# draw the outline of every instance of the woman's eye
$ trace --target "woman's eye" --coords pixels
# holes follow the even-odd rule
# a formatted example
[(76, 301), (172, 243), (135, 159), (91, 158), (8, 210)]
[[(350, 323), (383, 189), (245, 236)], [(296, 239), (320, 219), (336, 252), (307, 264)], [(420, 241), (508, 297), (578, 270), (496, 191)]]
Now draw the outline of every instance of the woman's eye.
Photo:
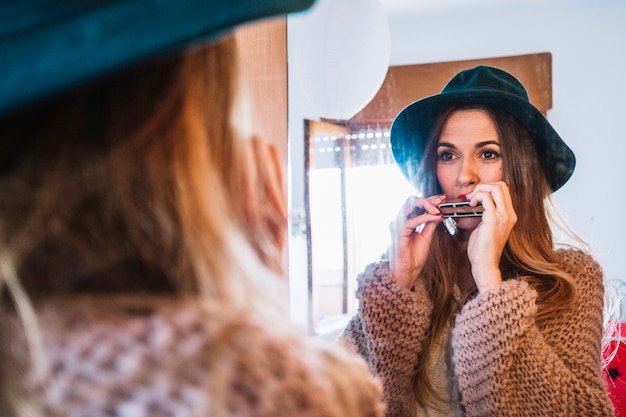
[(442, 161), (449, 161), (453, 159), (454, 159), (454, 154), (451, 152), (445, 151), (443, 151), (439, 153), (438, 159)]
[(482, 153), (482, 157), (489, 160), (498, 158), (500, 156), (498, 152), (491, 150), (484, 150)]

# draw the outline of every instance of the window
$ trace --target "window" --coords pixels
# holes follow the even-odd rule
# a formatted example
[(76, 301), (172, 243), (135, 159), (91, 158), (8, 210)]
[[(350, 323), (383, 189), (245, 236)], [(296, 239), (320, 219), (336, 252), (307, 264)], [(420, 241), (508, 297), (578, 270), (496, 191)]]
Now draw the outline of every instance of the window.
[(355, 312), (357, 302), (355, 298), (356, 278), (366, 265), (379, 259), (389, 245), (388, 224), (395, 216), (402, 203), (414, 190), (405, 179), (393, 159), (389, 142), (389, 130), (387, 126), (354, 130), (330, 129), (319, 123), (313, 123), (309, 125), (308, 144), (307, 190), (308, 200), (307, 213), (311, 238), (309, 244), (310, 327), (313, 333), (319, 335), (331, 334), (345, 326), (346, 322)]

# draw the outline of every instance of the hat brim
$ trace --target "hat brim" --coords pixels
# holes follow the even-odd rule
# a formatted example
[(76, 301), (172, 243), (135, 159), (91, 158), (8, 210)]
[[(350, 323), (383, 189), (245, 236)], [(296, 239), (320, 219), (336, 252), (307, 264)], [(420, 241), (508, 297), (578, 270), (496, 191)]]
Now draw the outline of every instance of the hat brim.
[(178, 0), (70, 1), (46, 2), (21, 0), (15, 4), (0, 6), (0, 92), (0, 116), (31, 103), (168, 51), (174, 50), (202, 40), (212, 39), (239, 24), (263, 18), (302, 10), (310, 6), (314, 0)]
[(549, 185), (553, 192), (557, 190), (572, 177), (576, 162), (574, 153), (565, 143), (539, 110), (523, 99), (513, 94), (487, 89), (483, 91), (461, 92), (446, 92), (419, 100), (405, 107), (395, 118), (390, 131), (390, 139), (395, 160), (406, 178), (412, 182), (423, 157), (424, 150), (433, 125), (446, 110), (452, 106), (470, 104), (485, 104), (504, 110), (516, 118), (526, 127), (533, 139)]

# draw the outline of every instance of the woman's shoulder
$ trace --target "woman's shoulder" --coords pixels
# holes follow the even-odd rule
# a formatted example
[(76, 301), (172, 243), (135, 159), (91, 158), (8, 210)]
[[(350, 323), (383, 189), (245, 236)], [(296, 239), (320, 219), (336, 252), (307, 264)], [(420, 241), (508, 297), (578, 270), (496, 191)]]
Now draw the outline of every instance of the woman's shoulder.
[[(124, 392), (126, 397), (135, 398), (142, 389), (142, 398), (158, 401), (165, 407), (176, 406), (181, 391), (205, 390), (210, 402), (217, 388), (220, 405), (233, 414), (245, 416), (323, 416), (356, 415), (364, 411), (380, 410), (378, 383), (370, 377), (366, 364), (359, 357), (336, 345), (320, 345), (281, 319), (270, 324), (249, 312), (222, 311), (218, 314), (208, 311), (197, 303), (160, 300), (145, 302), (94, 299), (88, 298), (69, 304), (47, 303), (38, 309), (43, 331), (44, 348), (52, 366), (47, 387), (55, 392), (65, 393), (67, 398), (77, 398), (70, 404), (45, 404), (67, 416), (66, 410), (81, 410), (76, 414), (87, 415), (86, 408), (100, 406), (99, 400), (112, 401), (114, 392)], [(166, 381), (170, 390), (153, 391), (143, 385), (144, 381)], [(82, 384), (63, 384), (77, 380), (87, 372), (97, 376)], [(348, 398), (338, 398), (338, 393), (347, 393), (353, 386), (358, 392)], [(220, 375), (219, 383), (211, 381), (211, 375)], [(198, 408), (207, 405), (193, 402)], [(108, 307), (99, 309), (106, 300)]]
[(377, 380), (373, 378), (362, 358), (342, 346), (312, 339), (295, 331), (277, 332), (264, 325), (244, 324), (231, 334), (230, 350), (223, 350), (225, 356), (220, 358), (222, 365), (229, 362), (230, 394), (245, 400), (249, 395), (254, 395), (255, 401), (239, 403), (242, 407), (249, 407), (243, 415), (271, 416), (276, 415), (329, 416), (368, 414), (382, 415), (382, 407), (379, 403), (381, 389)]
[(580, 248), (559, 248), (555, 253), (557, 261), (562, 269), (571, 277), (573, 282), (577, 289), (579, 296), (600, 296), (604, 291), (604, 285), (605, 283), (603, 270), (599, 262), (589, 253)]
[(602, 269), (598, 261), (589, 253), (581, 249), (573, 247), (564, 247), (556, 250), (555, 253), (557, 261), (565, 271), (574, 276), (582, 274), (589, 274), (589, 273), (602, 275)]

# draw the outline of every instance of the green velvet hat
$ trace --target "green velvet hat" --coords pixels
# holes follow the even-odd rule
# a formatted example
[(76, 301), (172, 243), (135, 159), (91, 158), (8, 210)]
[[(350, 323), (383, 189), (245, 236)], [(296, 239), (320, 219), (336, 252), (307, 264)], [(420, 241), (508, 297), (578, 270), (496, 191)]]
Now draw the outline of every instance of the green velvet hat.
[(110, 73), (165, 53), (216, 37), (237, 25), (254, 20), (302, 10), (309, 7), (315, 0), (0, 0), (0, 116), (96, 79)]
[(567, 146), (541, 112), (530, 103), (527, 92), (519, 80), (507, 72), (497, 68), (485, 66), (478, 66), (460, 72), (452, 78), (439, 94), (419, 100), (405, 107), (396, 117), (391, 127), (390, 138), (394, 157), (406, 178), (412, 181), (423, 158), (425, 147), (433, 125), (446, 110), (453, 106), (468, 104), (485, 104), (504, 110), (519, 120), (528, 130), (533, 138), (547, 181), (554, 192), (567, 182), (573, 173), (575, 166), (575, 156), (571, 149)]

